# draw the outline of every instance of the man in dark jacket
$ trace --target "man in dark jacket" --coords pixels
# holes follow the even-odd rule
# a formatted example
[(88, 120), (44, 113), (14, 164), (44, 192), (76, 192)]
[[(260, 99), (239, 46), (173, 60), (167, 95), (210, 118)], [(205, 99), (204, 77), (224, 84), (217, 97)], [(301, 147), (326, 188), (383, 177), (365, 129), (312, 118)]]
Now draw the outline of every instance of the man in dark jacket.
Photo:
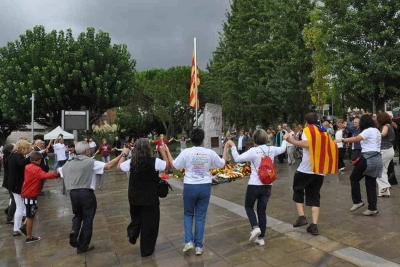
[(4, 174), (2, 187), (6, 188), (8, 190), (11, 201), (10, 205), (6, 208), (5, 212), (7, 215), (6, 224), (13, 224), (13, 220), (16, 208), (16, 206), (13, 194), (8, 185), (8, 179), (9, 174), (8, 161), (14, 147), (14, 145), (10, 144), (8, 144), (3, 147), (3, 158)]
[(116, 136), (114, 141), (113, 144), (113, 149), (115, 150), (115, 154), (117, 158), (121, 153), (121, 151), (117, 150), (121, 148), (122, 142), (120, 141), (118, 136)]

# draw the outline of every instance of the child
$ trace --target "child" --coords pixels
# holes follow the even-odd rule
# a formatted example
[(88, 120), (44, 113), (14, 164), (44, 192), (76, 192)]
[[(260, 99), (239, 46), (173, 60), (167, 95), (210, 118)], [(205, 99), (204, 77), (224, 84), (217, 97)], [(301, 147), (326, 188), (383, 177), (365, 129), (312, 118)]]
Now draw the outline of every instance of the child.
[(31, 153), (30, 160), (32, 162), (25, 167), (24, 178), (24, 182), (22, 188), (21, 195), (23, 199), (26, 209), (26, 243), (32, 243), (40, 240), (42, 238), (32, 236), (33, 221), (37, 210), (37, 199), (40, 193), (42, 180), (47, 179), (52, 179), (60, 177), (59, 173), (47, 173), (43, 171), (40, 165), (42, 158), (42, 154), (36, 151)]

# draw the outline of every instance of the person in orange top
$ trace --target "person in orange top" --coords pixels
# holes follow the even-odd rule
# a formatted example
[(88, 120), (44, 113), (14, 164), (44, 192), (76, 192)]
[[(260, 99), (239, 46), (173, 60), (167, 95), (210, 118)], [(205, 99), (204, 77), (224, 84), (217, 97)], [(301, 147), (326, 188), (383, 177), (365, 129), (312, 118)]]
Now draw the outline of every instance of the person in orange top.
[(21, 196), (23, 200), (26, 207), (26, 243), (32, 243), (40, 240), (40, 237), (36, 237), (32, 236), (32, 231), (34, 218), (37, 210), (37, 199), (40, 193), (42, 180), (47, 179), (52, 179), (60, 177), (59, 173), (48, 173), (42, 170), (40, 165), (42, 158), (42, 153), (35, 151), (31, 153), (30, 160), (32, 162), (25, 167), (24, 176), (24, 182), (22, 187)]

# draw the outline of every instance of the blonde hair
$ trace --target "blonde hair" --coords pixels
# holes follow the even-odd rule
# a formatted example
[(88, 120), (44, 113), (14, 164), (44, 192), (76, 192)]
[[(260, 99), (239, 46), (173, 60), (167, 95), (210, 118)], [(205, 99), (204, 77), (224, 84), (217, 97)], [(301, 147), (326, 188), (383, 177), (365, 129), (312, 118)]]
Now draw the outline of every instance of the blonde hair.
[(18, 140), (14, 148), (14, 152), (15, 151), (22, 153), (23, 150), (25, 149), (29, 149), (31, 145), (27, 140), (21, 139), (22, 140)]
[(324, 128), (328, 128), (329, 126), (329, 122), (328, 121), (324, 121), (322, 124)]

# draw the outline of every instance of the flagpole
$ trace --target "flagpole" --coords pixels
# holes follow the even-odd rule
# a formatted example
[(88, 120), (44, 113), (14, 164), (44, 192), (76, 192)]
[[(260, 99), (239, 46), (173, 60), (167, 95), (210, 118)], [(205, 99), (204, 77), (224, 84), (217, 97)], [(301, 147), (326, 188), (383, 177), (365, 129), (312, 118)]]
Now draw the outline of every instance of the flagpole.
[(194, 75), (195, 87), (195, 100), (196, 106), (195, 110), (196, 122), (196, 127), (198, 127), (198, 99), (197, 76), (198, 78), (197, 69), (197, 58), (196, 37), (194, 37), (194, 53), (195, 71)]

